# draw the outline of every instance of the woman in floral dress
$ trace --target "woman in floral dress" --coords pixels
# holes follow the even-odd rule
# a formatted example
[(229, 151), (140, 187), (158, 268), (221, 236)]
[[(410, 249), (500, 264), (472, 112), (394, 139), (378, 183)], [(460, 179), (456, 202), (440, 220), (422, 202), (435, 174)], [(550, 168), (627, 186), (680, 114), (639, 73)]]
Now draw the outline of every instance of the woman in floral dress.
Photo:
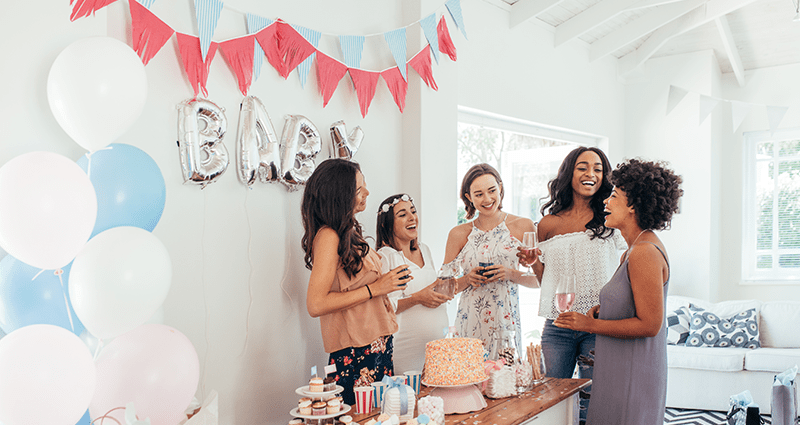
[[(459, 303), (456, 319), (456, 336), (482, 339), (488, 359), (496, 359), (504, 339), (510, 339), (513, 331), (513, 342), (517, 353), (521, 352), (521, 329), (519, 311), (519, 297), (517, 284), (533, 287), (539, 286), (535, 276), (524, 276), (517, 268), (518, 262), (516, 252), (524, 233), (535, 230), (531, 219), (511, 215), (502, 211), (503, 188), (501, 175), (489, 164), (479, 164), (470, 168), (462, 180), (460, 196), (465, 205), (467, 219), (478, 215), (473, 221), (456, 226), (449, 233), (446, 246), (445, 263), (457, 262), (466, 273), (458, 279)], [(478, 263), (493, 263), (484, 267)]]

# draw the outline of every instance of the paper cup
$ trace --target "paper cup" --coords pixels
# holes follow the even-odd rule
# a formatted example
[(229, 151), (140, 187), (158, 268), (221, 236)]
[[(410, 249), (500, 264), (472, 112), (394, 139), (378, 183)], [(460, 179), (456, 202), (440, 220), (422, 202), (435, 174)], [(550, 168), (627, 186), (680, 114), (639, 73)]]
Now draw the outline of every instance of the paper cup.
[(374, 390), (373, 387), (355, 387), (354, 390), (356, 401), (356, 406), (355, 406), (357, 414), (366, 414), (370, 412), (373, 404), (373, 394)]
[(381, 408), (386, 387), (389, 385), (381, 382), (373, 382), (371, 385), (374, 391), (373, 396), (373, 402), (372, 406), (376, 408)]
[(421, 379), (421, 371), (407, 371), (403, 374), (407, 377), (407, 385), (411, 386), (415, 392), (415, 394), (419, 395)]

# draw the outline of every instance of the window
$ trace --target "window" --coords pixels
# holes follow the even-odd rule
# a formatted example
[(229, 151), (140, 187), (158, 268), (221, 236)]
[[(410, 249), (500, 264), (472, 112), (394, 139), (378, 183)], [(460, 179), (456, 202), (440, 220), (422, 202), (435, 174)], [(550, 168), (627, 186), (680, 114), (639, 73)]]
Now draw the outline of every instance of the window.
[[(496, 168), (500, 174), (504, 183), (503, 210), (515, 215), (531, 218), (535, 223), (541, 219), (541, 205), (548, 200), (547, 183), (556, 176), (559, 167), (565, 156), (578, 145), (595, 146), (606, 149), (607, 140), (601, 137), (547, 126), (467, 108), (460, 106), (458, 130), (458, 179), (456, 191), (460, 190), (461, 178), (472, 165), (485, 162)], [(538, 338), (545, 320), (538, 316), (539, 300), (539, 289), (520, 287), (520, 316), (524, 346)], [(459, 223), (467, 222), (463, 205), (459, 199), (456, 209)]]
[(776, 131), (772, 136), (768, 131), (744, 133), (744, 156), (743, 237), (742, 253), (743, 281), (753, 283), (796, 283), (800, 277), (800, 129)]

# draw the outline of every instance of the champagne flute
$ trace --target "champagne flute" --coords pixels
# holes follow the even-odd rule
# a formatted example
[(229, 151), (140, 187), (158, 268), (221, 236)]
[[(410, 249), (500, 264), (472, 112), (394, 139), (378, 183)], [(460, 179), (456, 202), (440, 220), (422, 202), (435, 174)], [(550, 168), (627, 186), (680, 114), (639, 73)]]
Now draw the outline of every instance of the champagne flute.
[[(387, 259), (389, 263), (389, 269), (392, 270), (400, 266), (405, 265), (407, 266), (407, 260), (401, 252), (397, 251), (394, 251), (388, 254)], [(402, 290), (401, 291), (400, 299), (407, 298), (411, 295), (406, 295), (405, 289), (407, 286), (407, 282), (405, 282)], [(407, 268), (404, 270), (408, 270)], [(409, 275), (407, 278), (411, 276)]]
[(570, 310), (575, 300), (576, 292), (576, 278), (573, 274), (568, 276), (561, 276), (558, 281), (555, 294), (555, 303), (556, 309), (560, 314)]
[(527, 267), (528, 271), (522, 275), (525, 276), (533, 276), (534, 274), (532, 268), (532, 262), (534, 258), (534, 254), (538, 241), (536, 227), (533, 232), (525, 232), (523, 235), (522, 245), (523, 245), (522, 253), (524, 254), (526, 260), (529, 264)]

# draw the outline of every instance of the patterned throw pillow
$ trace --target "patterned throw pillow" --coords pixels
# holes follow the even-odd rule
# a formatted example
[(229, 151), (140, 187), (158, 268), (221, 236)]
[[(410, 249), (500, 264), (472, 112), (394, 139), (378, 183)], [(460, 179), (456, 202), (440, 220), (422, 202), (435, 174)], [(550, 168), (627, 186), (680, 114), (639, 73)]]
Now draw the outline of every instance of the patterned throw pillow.
[(666, 318), (667, 324), (667, 343), (674, 345), (683, 345), (688, 338), (690, 332), (689, 328), (690, 324), (691, 313), (687, 306), (682, 306), (675, 311), (668, 313)]
[(690, 322), (690, 334), (685, 343), (686, 346), (695, 347), (707, 346), (718, 347), (733, 347), (756, 348), (760, 347), (759, 338), (758, 320), (755, 308), (744, 311), (728, 319), (721, 319), (716, 315), (690, 304), (689, 309), (692, 314)]

